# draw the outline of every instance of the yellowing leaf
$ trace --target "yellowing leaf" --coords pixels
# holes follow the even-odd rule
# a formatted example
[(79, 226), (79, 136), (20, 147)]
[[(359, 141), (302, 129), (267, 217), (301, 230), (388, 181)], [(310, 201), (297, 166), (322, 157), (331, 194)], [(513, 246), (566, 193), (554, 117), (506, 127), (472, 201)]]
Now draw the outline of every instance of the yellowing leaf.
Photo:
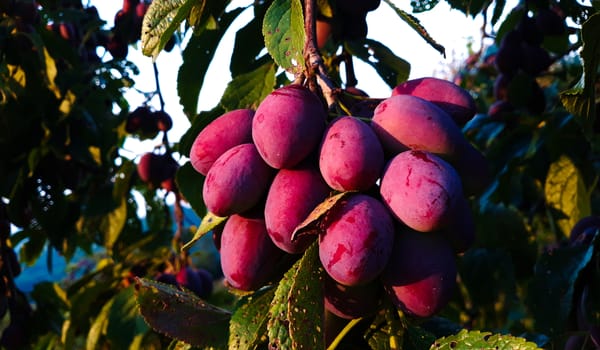
[(65, 95), (59, 107), (59, 110), (65, 115), (69, 114), (71, 110), (71, 109), (75, 102), (77, 97), (69, 89)]
[[(46, 72), (47, 77), (49, 86), (49, 90), (51, 90), (58, 99), (61, 96), (60, 89), (56, 86), (55, 81), (57, 74), (57, 70), (56, 66), (55, 61), (44, 47), (44, 52)], [(61, 110), (62, 112), (62, 107)]]
[(212, 213), (208, 212), (201, 221), (200, 225), (193, 238), (187, 243), (182, 247), (182, 250), (187, 250), (194, 243), (200, 239), (206, 234), (218, 226), (225, 221), (228, 217), (221, 217), (217, 216)]
[(556, 222), (561, 231), (568, 236), (574, 224), (582, 218), (591, 214), (591, 206), (589, 193), (586, 190), (581, 174), (574, 164), (571, 159), (563, 155), (558, 160), (551, 164), (546, 180), (544, 189), (547, 204), (552, 209), (556, 215)]

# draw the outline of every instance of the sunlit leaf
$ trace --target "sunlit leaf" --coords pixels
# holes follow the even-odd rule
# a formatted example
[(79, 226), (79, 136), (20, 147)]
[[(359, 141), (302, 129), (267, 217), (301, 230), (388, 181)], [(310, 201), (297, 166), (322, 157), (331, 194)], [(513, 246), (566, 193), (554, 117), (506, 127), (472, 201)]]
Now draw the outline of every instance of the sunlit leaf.
[(269, 346), (281, 349), (323, 349), (323, 316), (322, 275), (323, 271), (318, 256), (318, 245), (315, 241), (306, 251), (303, 257), (294, 264), (285, 274), (278, 286), (269, 311), (268, 334)]
[(183, 341), (194, 346), (203, 347), (211, 347), (222, 349), (227, 347), (228, 332), (231, 313), (228, 311), (209, 304), (200, 299), (192, 293), (176, 289), (175, 287), (151, 280), (136, 278), (136, 297), (140, 307), (140, 311), (146, 322), (155, 330), (170, 337)]
[(469, 331), (463, 329), (458, 334), (438, 339), (430, 347), (431, 350), (470, 349), (489, 349), (534, 350), (540, 349), (535, 343), (527, 341), (526, 339), (510, 335), (500, 334), (494, 334), (490, 332), (483, 332), (475, 330)]
[(221, 217), (217, 216), (210, 212), (208, 212), (202, 219), (200, 225), (197, 230), (193, 238), (182, 247), (182, 250), (186, 250), (197, 241), (199, 240), (206, 234), (224, 222), (228, 217)]
[(189, 14), (196, 0), (154, 0), (151, 3), (143, 19), (141, 37), (142, 53), (147, 56), (151, 56), (154, 60), (164, 47), (176, 30)]
[(591, 200), (589, 194), (586, 190), (582, 175), (569, 157), (563, 155), (560, 158), (550, 165), (544, 188), (547, 205), (554, 210), (556, 222), (563, 233), (568, 236), (570, 231), (577, 221), (591, 213)]
[(290, 72), (295, 73), (299, 73), (303, 70), (304, 64), (303, 52), (305, 39), (304, 28), (304, 17), (300, 0), (275, 0), (270, 6), (267, 11), (263, 23), (262, 31), (264, 38), (266, 47), (269, 53), (273, 58), (277, 65)]
[(221, 99), (221, 104), (225, 110), (230, 110), (248, 108), (255, 110), (263, 99), (273, 90), (275, 83), (275, 65), (269, 62), (248, 73), (237, 75), (228, 85)]
[(267, 288), (250, 295), (242, 297), (239, 302), (239, 305), (232, 316), (230, 324), (229, 349), (255, 349), (266, 341), (264, 338), (267, 330), (268, 312), (275, 292), (275, 288)]
[(127, 216), (127, 206), (126, 199), (122, 198), (120, 203), (118, 207), (105, 216), (102, 221), (100, 229), (104, 234), (105, 244), (108, 249), (111, 249), (113, 245), (117, 240), (126, 222)]

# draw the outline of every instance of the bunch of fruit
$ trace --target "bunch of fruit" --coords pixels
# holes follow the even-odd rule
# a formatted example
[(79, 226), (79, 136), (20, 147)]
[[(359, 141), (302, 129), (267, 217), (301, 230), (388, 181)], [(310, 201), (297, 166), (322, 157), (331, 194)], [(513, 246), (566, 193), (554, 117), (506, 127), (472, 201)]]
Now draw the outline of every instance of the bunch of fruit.
[(151, 187), (154, 188), (161, 188), (170, 192), (177, 192), (177, 189), (175, 181), (175, 176), (180, 164), (174, 159), (171, 152), (160, 154), (152, 152), (146, 152), (141, 156), (137, 166), (137, 173), (140, 179)]
[(115, 59), (124, 59), (128, 53), (128, 45), (137, 42), (140, 38), (143, 18), (149, 6), (149, 2), (142, 0), (124, 0), (122, 7), (115, 15), (114, 22), (114, 27), (112, 28), (112, 32), (107, 44), (107, 49)]
[[(203, 187), (203, 198), (208, 210), (217, 216), (228, 217), (220, 237), (221, 264), (227, 283), (235, 289), (256, 290), (272, 279), (282, 257), (303, 253), (317, 239), (320, 259), (327, 276), (324, 289), (326, 309), (341, 317), (352, 318), (368, 315), (378, 308), (378, 299), (372, 296), (386, 293), (398, 307), (412, 315), (426, 317), (438, 312), (448, 301), (455, 286), (455, 254), (465, 251), (474, 241), (474, 225), (466, 196), (481, 191), (486, 185), (486, 163), (484, 157), (464, 138), (459, 127), (475, 114), (474, 102), (469, 94), (454, 84), (436, 78), (424, 78), (407, 82), (395, 88), (391, 97), (385, 99), (375, 108), (372, 119), (341, 115), (329, 122), (323, 102), (307, 88), (293, 84), (275, 90), (262, 101), (256, 110), (242, 109), (228, 112), (213, 121), (198, 134), (190, 153), (190, 161), (195, 169), (206, 177)], [(294, 233), (318, 206), (336, 192), (344, 193), (318, 222), (319, 235)]]
[[(546, 104), (544, 92), (535, 79), (539, 74), (547, 70), (553, 61), (547, 50), (542, 47), (544, 37), (564, 35), (566, 31), (565, 21), (559, 14), (547, 6), (540, 8), (530, 17), (528, 10), (524, 12), (516, 27), (510, 30), (503, 36), (497, 53), (495, 57), (495, 64), (499, 72), (494, 87), (494, 94), (496, 101), (490, 108), (489, 115), (494, 118), (499, 116), (503, 113), (511, 112), (517, 107), (525, 107), (530, 114), (540, 114), (544, 112)], [(516, 93), (510, 93), (511, 83), (518, 74), (521, 80), (526, 80), (530, 87)]]
[(167, 132), (172, 128), (173, 124), (171, 116), (163, 110), (152, 110), (147, 104), (139, 107), (129, 113), (126, 120), (125, 131), (131, 134), (135, 134), (143, 138), (154, 138), (159, 131)]

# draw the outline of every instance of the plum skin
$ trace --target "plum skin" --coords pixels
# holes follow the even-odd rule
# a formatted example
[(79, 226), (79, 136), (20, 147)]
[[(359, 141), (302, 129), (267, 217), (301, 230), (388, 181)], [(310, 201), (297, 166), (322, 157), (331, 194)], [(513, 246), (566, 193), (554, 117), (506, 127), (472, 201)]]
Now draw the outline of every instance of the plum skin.
[(255, 112), (250, 109), (237, 109), (225, 113), (220, 116), (207, 125), (196, 137), (192, 145), (190, 152), (190, 161), (194, 169), (205, 176), (208, 171), (217, 158), (225, 152), (235, 146), (246, 143), (252, 143), (252, 120)]
[(390, 156), (410, 149), (427, 151), (444, 157), (448, 159), (455, 159), (459, 157), (462, 150), (467, 143), (460, 129), (449, 114), (433, 103), (419, 97), (408, 95), (395, 95), (384, 100), (375, 109), (371, 125), (382, 145), (385, 152)]
[(319, 255), (321, 263), (326, 271), (336, 282), (348, 286), (364, 285), (378, 277), (390, 258), (392, 244), (394, 239), (394, 224), (391, 216), (383, 204), (373, 197), (357, 192), (341, 202), (332, 211), (325, 226), (325, 232), (319, 236)]
[(444, 160), (428, 152), (416, 151), (406, 151), (399, 154), (388, 163), (382, 177), (380, 191), (384, 202), (394, 215), (403, 223), (415, 230), (423, 232), (429, 232), (443, 228), (449, 223), (451, 215), (458, 201), (462, 196), (463, 191), (460, 177), (454, 168)]
[(447, 241), (434, 233), (422, 233), (405, 228), (398, 232), (392, 251), (390, 261), (381, 275), (381, 280), (388, 297), (397, 307), (414, 316), (421, 317), (429, 317), (437, 313), (449, 302), (455, 289), (457, 269), (453, 250)]
[(420, 97), (435, 104), (448, 113), (458, 125), (463, 125), (474, 117), (477, 110), (475, 101), (468, 91), (449, 81), (432, 77), (425, 77), (416, 79), (409, 80), (398, 85), (392, 89), (392, 96), (404, 94)]
[(369, 125), (351, 116), (343, 116), (334, 120), (326, 130), (320, 147), (319, 166), (324, 179), (330, 187), (339, 191), (366, 190), (372, 187), (380, 176), (384, 165), (384, 152), (379, 140)]
[(257, 204), (267, 191), (275, 171), (264, 162), (253, 144), (248, 143), (233, 147), (221, 155), (211, 167), (204, 182), (203, 193), (204, 202), (209, 211), (218, 216), (226, 216), (246, 211)]
[(246, 291), (255, 290), (267, 282), (275, 270), (277, 261), (281, 256), (283, 252), (276, 247), (268, 236), (264, 218), (258, 217), (245, 217), (237, 214), (229, 217), (223, 229), (221, 237), (221, 265), (223, 273), (227, 281), (233, 288)]
[(303, 86), (292, 84), (275, 90), (270, 94), (259, 104), (252, 122), (252, 138), (261, 156), (267, 164), (276, 169), (291, 168), (298, 164), (317, 148), (325, 128), (326, 113), (322, 103), (316, 95)]
[(275, 175), (268, 192), (265, 205), (265, 221), (268, 233), (276, 246), (290, 254), (302, 253), (314, 240), (316, 236), (302, 236), (293, 241), (291, 239), (292, 234), (295, 229), (310, 213), (317, 205), (326, 199), (329, 194), (330, 190), (316, 167), (311, 164), (305, 163), (293, 169), (282, 169)]

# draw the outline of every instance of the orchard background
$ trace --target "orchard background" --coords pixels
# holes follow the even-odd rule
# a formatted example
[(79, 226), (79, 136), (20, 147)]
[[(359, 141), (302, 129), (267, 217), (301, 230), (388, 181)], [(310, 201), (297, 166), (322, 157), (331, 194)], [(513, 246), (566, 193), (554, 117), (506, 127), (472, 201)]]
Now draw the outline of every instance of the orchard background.
[[(593, 349), (600, 346), (600, 295), (599, 138), (600, 4), (572, 1), (528, 0), (509, 7), (505, 1), (446, 1), (451, 7), (464, 12), (466, 21), (482, 14), (481, 47), (462, 62), (454, 62), (443, 79), (408, 80), (411, 66), (417, 66), (369, 35), (366, 16), (377, 17), (377, 8), (387, 6), (440, 55), (446, 51), (415, 16), (435, 7), (439, 1), (317, 0), (256, 1), (244, 8), (232, 8), (220, 0), (125, 0), (110, 27), (91, 4), (76, 0), (34, 1), (1, 0), (0, 5), (0, 314), (1, 346), (7, 349), (299, 349)], [(176, 79), (177, 95), (191, 126), (179, 140), (168, 139), (173, 120), (164, 110), (163, 90), (133, 85), (138, 68), (126, 58), (135, 46), (151, 58), (181, 46), (182, 63)], [(247, 7), (255, 17), (237, 31), (229, 65), (231, 80), (214, 110), (199, 110), (198, 97), (212, 83), (204, 78), (225, 32)], [(407, 166), (440, 179), (446, 202), (437, 208), (441, 219), (425, 222), (406, 217), (426, 208), (428, 197), (387, 173), (406, 171)], [(38, 281), (29, 292), (20, 291), (14, 279), (43, 256), (49, 269), (56, 253), (70, 262), (67, 278), (56, 282)], [(417, 105), (400, 138), (423, 135), (418, 144), (385, 144), (382, 131), (387, 109), (402, 109)], [(237, 145), (222, 146), (245, 129), (253, 134), (227, 160), (198, 171), (198, 149), (229, 151)], [(358, 280), (346, 270), (332, 271), (326, 259), (343, 255), (330, 250), (346, 237), (349, 245), (365, 253), (347, 254), (349, 262), (369, 267)], [(389, 85), (389, 96), (373, 96), (359, 89), (353, 67), (359, 60), (373, 67), (371, 78)], [(326, 169), (340, 159), (352, 161), (362, 157), (351, 169), (354, 183), (341, 183)], [(298, 138), (284, 161), (267, 155), (268, 146)], [(154, 149), (133, 158), (124, 146), (129, 139), (147, 140)], [(264, 225), (294, 225), (282, 245)], [(282, 113), (285, 123), (259, 128), (255, 117)], [(328, 137), (334, 130), (351, 142), (351, 151), (340, 152)], [(347, 213), (363, 216), (357, 224), (338, 228)], [(123, 96), (137, 89), (145, 101), (134, 106)], [(238, 120), (217, 128), (213, 122), (233, 113)], [(399, 205), (390, 199), (399, 187), (407, 191)], [(456, 119), (456, 103), (467, 110), (468, 118)], [(389, 35), (402, 42), (405, 32), (390, 29)], [(434, 84), (420, 93), (414, 83)], [(243, 275), (232, 274), (232, 266), (243, 269)], [(226, 206), (224, 197), (238, 195)], [(426, 125), (420, 118), (437, 120)]]

